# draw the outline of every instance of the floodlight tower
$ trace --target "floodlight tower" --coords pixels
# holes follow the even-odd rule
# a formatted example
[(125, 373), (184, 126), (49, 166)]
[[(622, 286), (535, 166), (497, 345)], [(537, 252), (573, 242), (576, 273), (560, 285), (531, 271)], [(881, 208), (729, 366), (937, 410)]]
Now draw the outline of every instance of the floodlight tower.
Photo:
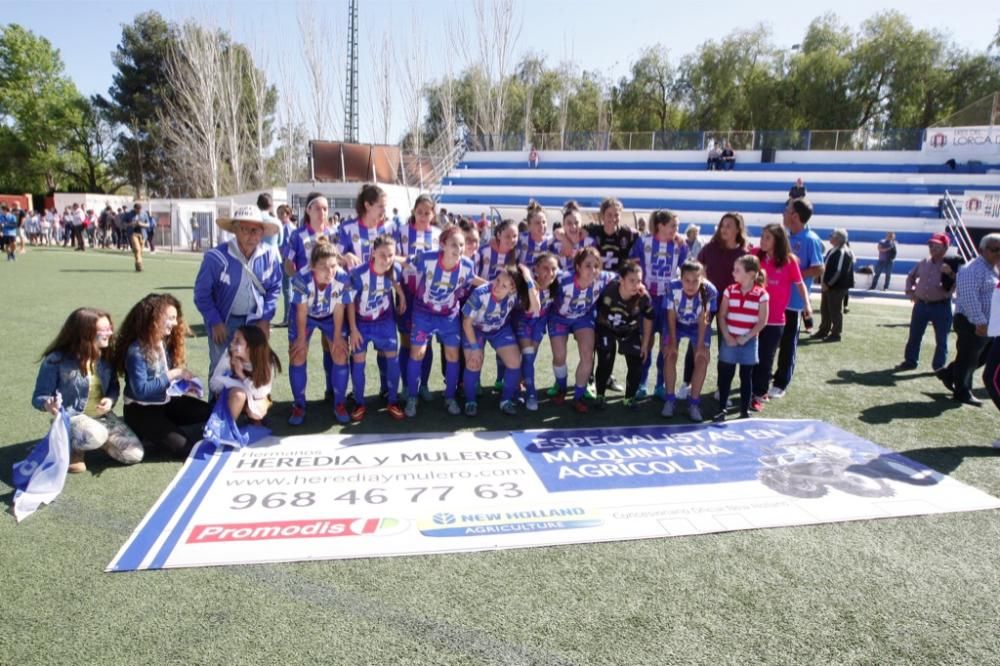
[(348, 43), (345, 112), (345, 121), (344, 125), (345, 141), (354, 143), (358, 141), (359, 120), (358, 115), (359, 98), (358, 87), (358, 0), (349, 0)]

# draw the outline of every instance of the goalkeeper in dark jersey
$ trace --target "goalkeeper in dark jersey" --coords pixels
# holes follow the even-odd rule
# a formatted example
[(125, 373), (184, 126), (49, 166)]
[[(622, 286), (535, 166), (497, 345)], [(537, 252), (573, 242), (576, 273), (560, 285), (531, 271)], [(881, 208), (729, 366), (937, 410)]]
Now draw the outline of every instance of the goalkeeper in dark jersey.
[(627, 363), (627, 374), (624, 404), (628, 407), (633, 406), (641, 378), (643, 362), (649, 355), (652, 342), (653, 312), (650, 297), (642, 282), (642, 269), (636, 260), (627, 260), (622, 267), (621, 275), (606, 286), (598, 299), (595, 334), (597, 365), (596, 373), (597, 409), (602, 408), (617, 353), (621, 353)]

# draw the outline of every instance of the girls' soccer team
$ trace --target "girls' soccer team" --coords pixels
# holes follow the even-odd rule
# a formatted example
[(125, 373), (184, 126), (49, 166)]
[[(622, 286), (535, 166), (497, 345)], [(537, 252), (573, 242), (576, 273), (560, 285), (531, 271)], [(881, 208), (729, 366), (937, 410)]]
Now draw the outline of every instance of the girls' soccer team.
[[(528, 412), (539, 409), (535, 362), (546, 333), (552, 350), (553, 403), (564, 404), (569, 393), (568, 336), (575, 337), (578, 351), (571, 401), (578, 414), (590, 409), (585, 397), (597, 354), (595, 408), (602, 409), (616, 354), (623, 354), (628, 369), (624, 404), (630, 408), (646, 395), (647, 374), (657, 358), (655, 393), (664, 399), (663, 417), (675, 415), (678, 345), (686, 339), (695, 359), (686, 403), (691, 421), (702, 422), (701, 392), (711, 355), (714, 320), (719, 319), (719, 404), (725, 405), (739, 365), (741, 417), (760, 407), (760, 395), (766, 392), (766, 369), (757, 369), (758, 336), (779, 322), (769, 315), (769, 272), (778, 270), (779, 301), (802, 283), (781, 227), (769, 224), (759, 256), (741, 255), (732, 268), (732, 283), (720, 290), (706, 279), (704, 267), (689, 254), (675, 214), (660, 210), (651, 215), (651, 235), (639, 236), (618, 274), (605, 270), (594, 241), (583, 228), (576, 202), (566, 204), (559, 232), (549, 234), (545, 210), (531, 201), (522, 234), (510, 220), (498, 223), (482, 246), (475, 224), (436, 227), (435, 203), (428, 195), (418, 197), (408, 220), (394, 224), (385, 219), (386, 195), (378, 186), (365, 185), (357, 197), (357, 219), (330, 229), (328, 200), (317, 192), (307, 196), (302, 227), (290, 233), (283, 251), (290, 287), (288, 374), (293, 396), (290, 425), (301, 425), (305, 420), (308, 346), (314, 329), (321, 330), (326, 384), (338, 422), (360, 421), (366, 416), (365, 363), (369, 344), (377, 353), (382, 392), (392, 418), (415, 417), (421, 400), (430, 401), (431, 338), (436, 336), (443, 352), (444, 406), (451, 415), (477, 415), (479, 383), (487, 341), (496, 353), (501, 412), (515, 415), (519, 397)], [(194, 444), (177, 426), (207, 418), (208, 405), (165, 392), (174, 380), (191, 378), (183, 363), (184, 324), (176, 298), (152, 294), (135, 306), (126, 319), (113, 355), (108, 351), (112, 320), (105, 312), (83, 308), (74, 312), (44, 357), (32, 403), (53, 413), (64, 406), (73, 414), (74, 468), (83, 468), (82, 451), (102, 446), (124, 463), (142, 459), (142, 439), (178, 454)], [(270, 386), (280, 365), (262, 334), (252, 326), (237, 333), (210, 384), (215, 392), (229, 387), (228, 403), (233, 416), (262, 420), (270, 407)], [(126, 374), (124, 423), (109, 412), (118, 395), (117, 373)], [(760, 348), (766, 364), (774, 352), (767, 334)], [(350, 379), (355, 407), (347, 410)], [(723, 408), (713, 420), (727, 417)]]

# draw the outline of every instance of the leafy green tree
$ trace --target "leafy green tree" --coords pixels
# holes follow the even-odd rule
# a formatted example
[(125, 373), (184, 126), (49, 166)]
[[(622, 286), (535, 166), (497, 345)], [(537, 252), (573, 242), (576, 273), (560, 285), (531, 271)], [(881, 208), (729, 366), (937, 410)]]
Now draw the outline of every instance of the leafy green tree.
[(137, 15), (131, 24), (123, 26), (121, 40), (112, 56), (112, 61), (117, 70), (107, 97), (99, 96), (96, 101), (98, 107), (119, 133), (118, 143), (115, 153), (116, 168), (128, 181), (137, 193), (163, 194), (170, 176), (166, 171), (167, 162), (162, 140), (158, 133), (157, 111), (163, 108), (165, 99), (170, 93), (170, 86), (165, 67), (171, 41), (175, 38), (172, 28), (158, 12), (151, 11)]
[(24, 192), (53, 191), (63, 184), (62, 174), (67, 158), (63, 148), (70, 140), (73, 128), (80, 124), (79, 104), (82, 98), (72, 81), (64, 73), (64, 66), (58, 50), (47, 40), (16, 24), (10, 24), (0, 29), (0, 159), (0, 184), (5, 189)]

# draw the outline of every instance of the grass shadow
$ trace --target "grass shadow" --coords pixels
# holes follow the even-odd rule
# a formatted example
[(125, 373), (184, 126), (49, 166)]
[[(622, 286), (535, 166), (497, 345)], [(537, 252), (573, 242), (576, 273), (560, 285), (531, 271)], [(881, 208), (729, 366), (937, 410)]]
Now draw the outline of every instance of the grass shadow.
[(989, 446), (977, 446), (962, 445), (951, 447), (946, 446), (938, 447), (928, 447), (898, 452), (903, 456), (920, 463), (943, 474), (949, 474), (959, 467), (966, 458), (985, 458), (1000, 457), (1000, 449)]
[(961, 408), (961, 404), (951, 399), (951, 397), (943, 393), (928, 393), (923, 394), (932, 399), (932, 402), (920, 401), (903, 401), (871, 406), (859, 412), (859, 420), (869, 424), (887, 424), (895, 420), (908, 419), (926, 419), (935, 418), (949, 411)]
[(59, 269), (59, 272), (64, 273), (133, 273), (135, 269), (130, 268), (126, 269)]
[(859, 372), (848, 369), (837, 370), (836, 378), (828, 380), (827, 383), (833, 385), (846, 385), (857, 384), (872, 387), (895, 387), (898, 381), (907, 381), (932, 375), (933, 373), (899, 375), (899, 371), (890, 368), (864, 372)]
[(164, 292), (184, 290), (193, 290), (193, 285), (171, 285), (169, 286), (159, 286), (155, 288), (155, 291), (160, 292)]

